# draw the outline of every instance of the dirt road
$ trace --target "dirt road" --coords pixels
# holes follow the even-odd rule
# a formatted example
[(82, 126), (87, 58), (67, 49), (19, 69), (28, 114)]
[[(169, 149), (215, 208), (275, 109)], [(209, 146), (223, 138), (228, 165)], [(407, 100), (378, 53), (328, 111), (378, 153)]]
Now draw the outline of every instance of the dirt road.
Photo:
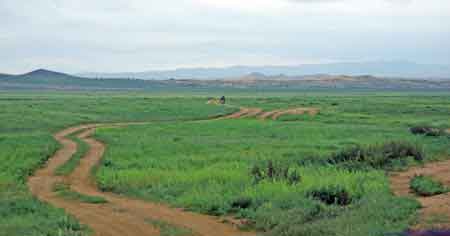
[[(90, 137), (96, 128), (107, 124), (91, 124), (78, 126), (69, 128), (55, 134), (54, 138), (63, 146), (48, 161), (46, 165), (29, 178), (28, 185), (32, 193), (41, 200), (60, 208), (64, 208), (68, 213), (74, 215), (80, 222), (89, 226), (94, 232), (94, 236), (148, 236), (159, 235), (159, 229), (148, 223), (148, 220), (154, 220), (163, 221), (176, 226), (190, 229), (195, 235), (208, 236), (248, 236), (256, 234), (251, 232), (241, 232), (233, 225), (222, 223), (220, 219), (216, 217), (203, 215), (172, 208), (166, 205), (128, 198), (111, 193), (102, 192), (97, 189), (95, 182), (90, 175), (92, 169), (98, 164), (102, 157), (105, 149), (104, 144)], [(77, 149), (77, 144), (66, 136), (82, 131), (78, 136), (89, 145), (89, 150), (80, 162), (79, 166), (68, 177), (55, 176), (54, 171), (70, 159)], [(92, 204), (79, 202), (75, 200), (68, 200), (58, 196), (53, 190), (56, 183), (68, 183), (73, 191), (90, 196), (100, 196), (109, 202), (102, 204)], [(106, 126), (128, 125), (141, 123), (122, 123), (120, 124), (109, 124)]]
[(409, 187), (410, 180), (416, 175), (421, 175), (419, 174), (430, 176), (437, 180), (441, 181), (445, 186), (450, 186), (450, 160), (445, 161), (426, 164), (422, 167), (414, 167), (404, 172), (393, 173), (390, 178), (392, 189), (395, 194), (399, 196), (411, 196), (416, 198), (421, 204), (423, 208), (421, 209), (419, 223), (413, 228), (417, 230), (430, 229), (450, 229), (450, 193), (438, 195), (430, 197), (418, 197), (411, 193)]
[[(32, 193), (41, 200), (60, 208), (64, 208), (67, 212), (75, 216), (80, 222), (89, 226), (94, 232), (94, 236), (156, 236), (160, 233), (158, 228), (148, 223), (148, 220), (154, 220), (163, 221), (176, 226), (191, 229), (196, 235), (207, 236), (245, 236), (256, 235), (252, 232), (241, 232), (233, 225), (222, 223), (219, 218), (184, 211), (180, 209), (175, 209), (166, 205), (128, 198), (111, 193), (100, 192), (97, 188), (95, 182), (90, 175), (92, 169), (99, 164), (105, 150), (104, 144), (90, 137), (96, 128), (102, 126), (117, 126), (147, 124), (146, 122), (134, 122), (132, 123), (102, 124), (95, 124), (75, 126), (56, 133), (53, 137), (63, 146), (48, 161), (46, 165), (29, 178), (28, 185)], [(413, 196), (409, 191), (409, 181), (417, 174), (431, 175), (450, 187), (450, 161), (427, 164), (423, 167), (415, 167), (405, 172), (393, 173), (390, 179), (394, 193), (400, 196)], [(450, 194), (444, 194), (425, 198), (421, 197), (417, 198), (424, 207), (421, 211), (421, 223), (415, 227), (419, 229), (429, 228), (428, 222), (435, 216), (442, 218), (448, 217), (450, 220)], [(55, 176), (54, 171), (70, 159), (77, 149), (77, 144), (66, 136), (81, 131), (78, 137), (89, 145), (89, 150), (80, 162), (79, 166), (68, 176)], [(57, 196), (53, 189), (56, 183), (68, 183), (73, 191), (90, 196), (100, 196), (109, 202), (102, 204), (92, 204), (69, 200)], [(223, 118), (235, 119), (250, 116), (259, 116), (264, 119), (284, 111), (280, 110), (264, 113), (259, 108), (241, 108), (241, 110)], [(450, 229), (450, 221), (433, 223), (433, 227)], [(292, 112), (302, 113), (307, 112), (313, 115), (319, 110), (297, 110)]]
[(225, 119), (238, 119), (240, 118), (254, 116), (262, 111), (261, 109), (257, 108), (251, 108), (241, 107), (239, 111), (230, 115), (223, 117)]
[(223, 119), (236, 119), (245, 118), (256, 117), (261, 120), (263, 120), (271, 118), (272, 120), (276, 120), (283, 115), (288, 115), (286, 114), (295, 115), (300, 115), (307, 114), (312, 116), (316, 115), (321, 111), (317, 108), (312, 108), (304, 107), (289, 109), (279, 110), (265, 111), (259, 108), (249, 108), (241, 107), (239, 112), (223, 117)]

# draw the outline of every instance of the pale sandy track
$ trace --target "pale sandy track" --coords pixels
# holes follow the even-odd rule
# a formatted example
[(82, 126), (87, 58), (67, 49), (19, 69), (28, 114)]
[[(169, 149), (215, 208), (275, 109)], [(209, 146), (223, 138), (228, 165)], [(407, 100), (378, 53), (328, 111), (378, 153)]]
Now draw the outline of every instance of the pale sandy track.
[[(28, 186), (33, 194), (43, 201), (65, 210), (77, 218), (80, 222), (89, 226), (94, 232), (94, 236), (148, 236), (159, 235), (159, 230), (145, 221), (149, 219), (160, 220), (174, 225), (191, 229), (196, 235), (209, 236), (248, 236), (256, 234), (251, 232), (241, 232), (233, 225), (222, 223), (220, 219), (216, 217), (203, 215), (172, 208), (166, 205), (128, 198), (111, 193), (107, 193), (99, 191), (90, 175), (92, 169), (98, 164), (102, 157), (106, 146), (90, 136), (98, 126), (118, 126), (144, 123), (135, 123), (99, 124), (83, 125), (69, 128), (57, 133), (53, 137), (63, 146), (48, 161), (45, 166), (28, 179)], [(80, 131), (84, 131), (77, 136), (89, 145), (89, 151), (82, 159), (79, 166), (67, 177), (54, 176), (54, 171), (61, 165), (68, 161), (77, 149), (77, 144), (65, 136)], [(109, 202), (104, 204), (93, 204), (83, 203), (73, 200), (67, 200), (56, 196), (53, 190), (55, 184), (63, 182), (69, 184), (74, 191), (87, 195), (104, 197)]]
[(288, 115), (286, 114), (295, 115), (302, 115), (307, 113), (307, 114), (312, 116), (316, 115), (321, 111), (317, 108), (292, 108), (294, 109), (277, 110), (262, 112), (259, 113), (258, 118), (263, 120), (271, 118), (272, 120), (276, 120), (283, 115)]
[(272, 110), (274, 111), (269, 111), (263, 112), (260, 114), (259, 114), (258, 118), (263, 120), (267, 119), (273, 115), (279, 112), (279, 110)]
[[(56, 133), (53, 137), (63, 146), (48, 161), (45, 167), (37, 171), (34, 176), (29, 178), (28, 185), (32, 193), (41, 200), (60, 208), (64, 208), (67, 212), (75, 216), (80, 222), (89, 226), (94, 232), (94, 236), (134, 236), (159, 235), (159, 229), (147, 223), (147, 219), (161, 220), (177, 226), (188, 228), (198, 235), (207, 236), (223, 236), (256, 235), (251, 232), (241, 232), (232, 225), (222, 223), (219, 218), (184, 211), (180, 209), (171, 208), (166, 205), (128, 198), (111, 193), (107, 193), (99, 191), (90, 175), (90, 171), (99, 163), (105, 150), (105, 145), (90, 137), (97, 127), (104, 126), (117, 126), (147, 124), (147, 122), (132, 122), (130, 123), (102, 124), (95, 124), (75, 126)], [(450, 186), (450, 161), (427, 164), (423, 167), (415, 167), (405, 172), (393, 173), (390, 179), (394, 193), (400, 196), (413, 196), (409, 191), (409, 181), (416, 174), (430, 175)], [(430, 217), (437, 215), (450, 217), (450, 194), (444, 194), (436, 196), (418, 199), (424, 207), (421, 211), (421, 222), (425, 222)], [(78, 131), (84, 131), (77, 136), (89, 145), (89, 150), (73, 173), (67, 177), (55, 176), (54, 171), (61, 165), (68, 161), (77, 149), (77, 144), (66, 137)], [(74, 191), (91, 196), (99, 196), (104, 198), (109, 202), (104, 204), (91, 204), (68, 200), (56, 196), (53, 190), (54, 185), (61, 182), (68, 183)], [(233, 119), (256, 116), (262, 120), (285, 111), (278, 110), (265, 112), (257, 108), (242, 108), (239, 112), (223, 117), (224, 118)], [(433, 226), (439, 228), (450, 229), (450, 221)], [(297, 114), (307, 112), (311, 115), (317, 114), (318, 110), (296, 110)], [(420, 229), (427, 226), (420, 224), (415, 228)]]
[[(404, 172), (393, 173), (390, 177), (391, 186), (394, 193), (399, 196), (408, 196), (415, 197), (421, 204), (423, 208), (420, 211), (420, 215), (419, 224), (414, 227), (414, 229), (420, 230), (432, 228), (443, 229), (450, 229), (450, 193), (438, 195), (430, 197), (418, 197), (411, 193), (409, 188), (410, 180), (416, 175), (424, 175), (431, 176), (435, 179), (440, 181), (447, 186), (450, 186), (450, 160), (445, 161), (426, 164), (422, 167), (414, 167)], [(436, 219), (436, 216), (441, 221), (433, 223), (429, 221)]]
[(244, 115), (239, 118), (245, 118), (254, 117), (261, 113), (262, 111), (262, 109), (258, 108), (249, 108), (248, 112)]
[(319, 113), (319, 109), (315, 108), (293, 108), (295, 109), (282, 110), (278, 111), (271, 115), (271, 116), (273, 120), (277, 120), (280, 116), (288, 114), (293, 115), (302, 115), (306, 113), (312, 116), (316, 115)]
[(242, 107), (241, 106), (240, 111), (237, 112), (224, 117), (222, 118), (227, 119), (236, 119), (240, 118), (245, 115), (249, 113), (250, 111), (251, 113), (252, 108), (248, 108)]

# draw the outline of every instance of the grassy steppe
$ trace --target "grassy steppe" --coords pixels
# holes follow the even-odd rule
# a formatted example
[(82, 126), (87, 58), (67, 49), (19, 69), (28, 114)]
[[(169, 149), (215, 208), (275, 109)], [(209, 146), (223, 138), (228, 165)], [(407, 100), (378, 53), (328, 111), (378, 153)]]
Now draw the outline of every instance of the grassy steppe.
[[(369, 150), (383, 149), (373, 155), (386, 155), (391, 141), (400, 141), (426, 154), (425, 161), (447, 158), (450, 154), (450, 139), (446, 137), (430, 137), (411, 135), (408, 127), (424, 124), (436, 127), (450, 127), (450, 100), (448, 96), (393, 96), (372, 94), (368, 96), (311, 96), (229, 99), (234, 104), (251, 107), (261, 107), (267, 110), (303, 106), (320, 107), (321, 113), (317, 116), (288, 116), (279, 121), (261, 121), (253, 119), (189, 122), (174, 122), (122, 128), (100, 128), (96, 134), (97, 138), (103, 140), (108, 146), (101, 168), (97, 171), (97, 179), (102, 189), (147, 199), (165, 202), (192, 210), (217, 215), (231, 214), (244, 217), (253, 221), (256, 228), (265, 231), (267, 235), (377, 235), (405, 230), (412, 222), (419, 204), (415, 200), (393, 197), (390, 191), (385, 171), (419, 163), (412, 157), (405, 156), (374, 167), (369, 161), (342, 165), (329, 160), (353, 146)], [(323, 201), (328, 196), (341, 205)], [(269, 178), (269, 172), (273, 172), (274, 177)], [(255, 174), (255, 168), (259, 169), (259, 174)]]
[(0, 218), (0, 236), (32, 236), (55, 235), (77, 236), (89, 234), (87, 230), (73, 219), (65, 214), (63, 210), (56, 209), (35, 199), (29, 192), (26, 185), (26, 179), (57, 150), (58, 145), (52, 137), (52, 133), (69, 126), (82, 123), (101, 122), (134, 121), (162, 121), (182, 119), (191, 120), (230, 112), (229, 108), (206, 106), (205, 99), (195, 98), (183, 98), (151, 97), (147, 95), (121, 94), (78, 93), (68, 94), (41, 94), (5, 93), (0, 96)]

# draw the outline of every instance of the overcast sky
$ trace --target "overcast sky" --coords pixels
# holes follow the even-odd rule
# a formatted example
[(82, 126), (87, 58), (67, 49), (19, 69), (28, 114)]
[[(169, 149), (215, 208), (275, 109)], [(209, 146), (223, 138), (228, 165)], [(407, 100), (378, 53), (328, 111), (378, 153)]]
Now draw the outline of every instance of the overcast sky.
[(346, 61), (405, 60), (423, 63), (450, 64), (450, 0), (163, 0), (0, 0), (0, 72), (19, 73), (38, 68), (45, 68), (67, 72), (101, 72), (142, 71), (156, 69), (167, 69), (179, 67), (245, 65), (292, 65), (306, 63), (321, 63)]

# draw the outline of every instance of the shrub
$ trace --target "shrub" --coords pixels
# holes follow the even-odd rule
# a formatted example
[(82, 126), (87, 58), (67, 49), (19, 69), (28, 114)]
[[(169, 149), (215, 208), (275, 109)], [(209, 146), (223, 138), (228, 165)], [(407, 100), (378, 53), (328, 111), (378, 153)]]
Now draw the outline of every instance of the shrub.
[(349, 169), (361, 169), (369, 167), (381, 169), (386, 168), (391, 166), (399, 160), (407, 160), (410, 156), (416, 161), (422, 161), (425, 157), (424, 153), (421, 147), (407, 142), (398, 141), (394, 141), (379, 145), (361, 146), (359, 145), (348, 148), (336, 153), (332, 154), (328, 161), (329, 164), (340, 165)]
[(313, 198), (321, 201), (324, 203), (329, 205), (334, 204), (338, 205), (343, 206), (351, 204), (352, 200), (352, 199), (349, 193), (343, 187), (339, 186), (331, 186), (327, 187), (324, 187), (319, 189), (311, 190), (307, 195)]
[(231, 203), (231, 207), (235, 209), (245, 209), (250, 208), (250, 207), (252, 204), (252, 199), (248, 198), (238, 198)]
[(449, 191), (449, 189), (443, 186), (441, 182), (433, 180), (431, 177), (422, 175), (418, 175), (413, 178), (410, 182), (410, 188), (417, 194), (421, 196), (431, 196), (441, 194)]
[(206, 211), (207, 214), (216, 216), (223, 215), (224, 212), (221, 210), (219, 205), (211, 205)]
[(264, 168), (259, 167), (258, 165), (254, 165), (251, 171), (251, 174), (255, 183), (258, 183), (263, 180), (278, 181), (285, 181), (292, 185), (300, 182), (301, 181), (301, 177), (299, 173), (294, 168), (290, 168), (289, 166), (285, 167), (281, 166), (282, 165), (276, 166), (274, 165), (272, 161), (269, 161), (266, 167)]
[(416, 145), (410, 143), (404, 142), (391, 142), (387, 143), (382, 146), (382, 150), (385, 157), (389, 159), (398, 159), (406, 157), (413, 157), (417, 161), (422, 161), (424, 158), (424, 154), (422, 148), (421, 148)]
[(434, 136), (439, 136), (444, 135), (445, 132), (442, 130), (438, 128), (434, 128), (429, 126), (414, 126), (416, 127), (411, 127), (410, 130), (411, 133), (417, 135)]

